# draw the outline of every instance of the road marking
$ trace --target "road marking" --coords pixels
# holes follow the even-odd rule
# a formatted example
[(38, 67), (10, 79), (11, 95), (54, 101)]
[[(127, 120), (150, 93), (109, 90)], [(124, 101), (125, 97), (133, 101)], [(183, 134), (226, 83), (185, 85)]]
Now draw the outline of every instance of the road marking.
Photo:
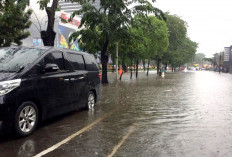
[(115, 109), (109, 113), (100, 118), (99, 118), (92, 123), (85, 127), (73, 134), (69, 136), (60, 142), (43, 151), (33, 157), (40, 157), (49, 153), (60, 147), (61, 145), (65, 144), (70, 141), (77, 136), (91, 129), (92, 129), (93, 125), (94, 126), (103, 120), (108, 117), (120, 108), (117, 108)]
[(138, 124), (136, 123), (135, 122), (132, 126), (131, 125), (127, 134), (126, 134), (118, 144), (119, 145), (116, 145), (113, 149), (112, 153), (109, 155), (107, 156), (109, 157), (113, 157), (117, 151), (126, 140), (135, 130)]

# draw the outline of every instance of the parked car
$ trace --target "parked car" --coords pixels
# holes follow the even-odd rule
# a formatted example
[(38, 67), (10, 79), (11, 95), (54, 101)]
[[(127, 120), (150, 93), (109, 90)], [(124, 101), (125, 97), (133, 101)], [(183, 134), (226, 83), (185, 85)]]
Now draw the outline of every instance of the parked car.
[(22, 47), (9, 47), (0, 49), (0, 124), (3, 130), (6, 129), (12, 129), (18, 136), (26, 136), (32, 133), (35, 129), (38, 123), (46, 119), (81, 108), (92, 109), (97, 101), (100, 99), (100, 78), (99, 69), (96, 63), (94, 56), (87, 53), (74, 51), (67, 49), (62, 49), (51, 47), (34, 48)]

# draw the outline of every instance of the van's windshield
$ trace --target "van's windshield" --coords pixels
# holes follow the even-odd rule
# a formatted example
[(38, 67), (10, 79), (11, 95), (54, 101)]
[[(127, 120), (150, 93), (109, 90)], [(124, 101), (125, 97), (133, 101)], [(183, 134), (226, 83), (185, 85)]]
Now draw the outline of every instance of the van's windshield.
[(13, 48), (9, 47), (11, 48), (4, 48), (0, 49), (0, 72), (16, 72), (20, 71), (20, 70), (33, 62), (40, 56), (45, 52), (45, 49), (29, 48), (22, 47), (18, 48)]

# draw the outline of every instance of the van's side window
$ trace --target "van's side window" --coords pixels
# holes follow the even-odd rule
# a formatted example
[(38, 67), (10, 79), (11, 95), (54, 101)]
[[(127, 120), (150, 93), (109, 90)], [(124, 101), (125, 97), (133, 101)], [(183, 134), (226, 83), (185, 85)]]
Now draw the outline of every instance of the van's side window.
[(85, 62), (86, 64), (87, 70), (92, 71), (97, 71), (100, 69), (98, 69), (96, 61), (94, 57), (89, 55), (84, 55)]
[(64, 61), (63, 56), (61, 52), (54, 52), (49, 54), (45, 57), (44, 58), (44, 65), (48, 64), (49, 63), (53, 64), (57, 64), (57, 66), (58, 66), (60, 70), (65, 70), (64, 63)]
[(41, 61), (33, 67), (31, 69), (28, 73), (29, 76), (33, 76), (36, 75), (41, 74), (43, 65), (43, 62)]
[(73, 66), (74, 70), (85, 70), (84, 60), (83, 59), (82, 55), (71, 53), (67, 53), (67, 58), (71, 64)]

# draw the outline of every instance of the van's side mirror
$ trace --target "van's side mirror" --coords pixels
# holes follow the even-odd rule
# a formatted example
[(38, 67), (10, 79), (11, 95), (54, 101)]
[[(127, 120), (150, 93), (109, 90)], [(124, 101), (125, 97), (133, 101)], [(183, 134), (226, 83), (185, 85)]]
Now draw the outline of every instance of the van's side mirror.
[(55, 72), (59, 70), (59, 68), (57, 64), (53, 64), (50, 63), (46, 64), (44, 69), (46, 73), (47, 72)]

